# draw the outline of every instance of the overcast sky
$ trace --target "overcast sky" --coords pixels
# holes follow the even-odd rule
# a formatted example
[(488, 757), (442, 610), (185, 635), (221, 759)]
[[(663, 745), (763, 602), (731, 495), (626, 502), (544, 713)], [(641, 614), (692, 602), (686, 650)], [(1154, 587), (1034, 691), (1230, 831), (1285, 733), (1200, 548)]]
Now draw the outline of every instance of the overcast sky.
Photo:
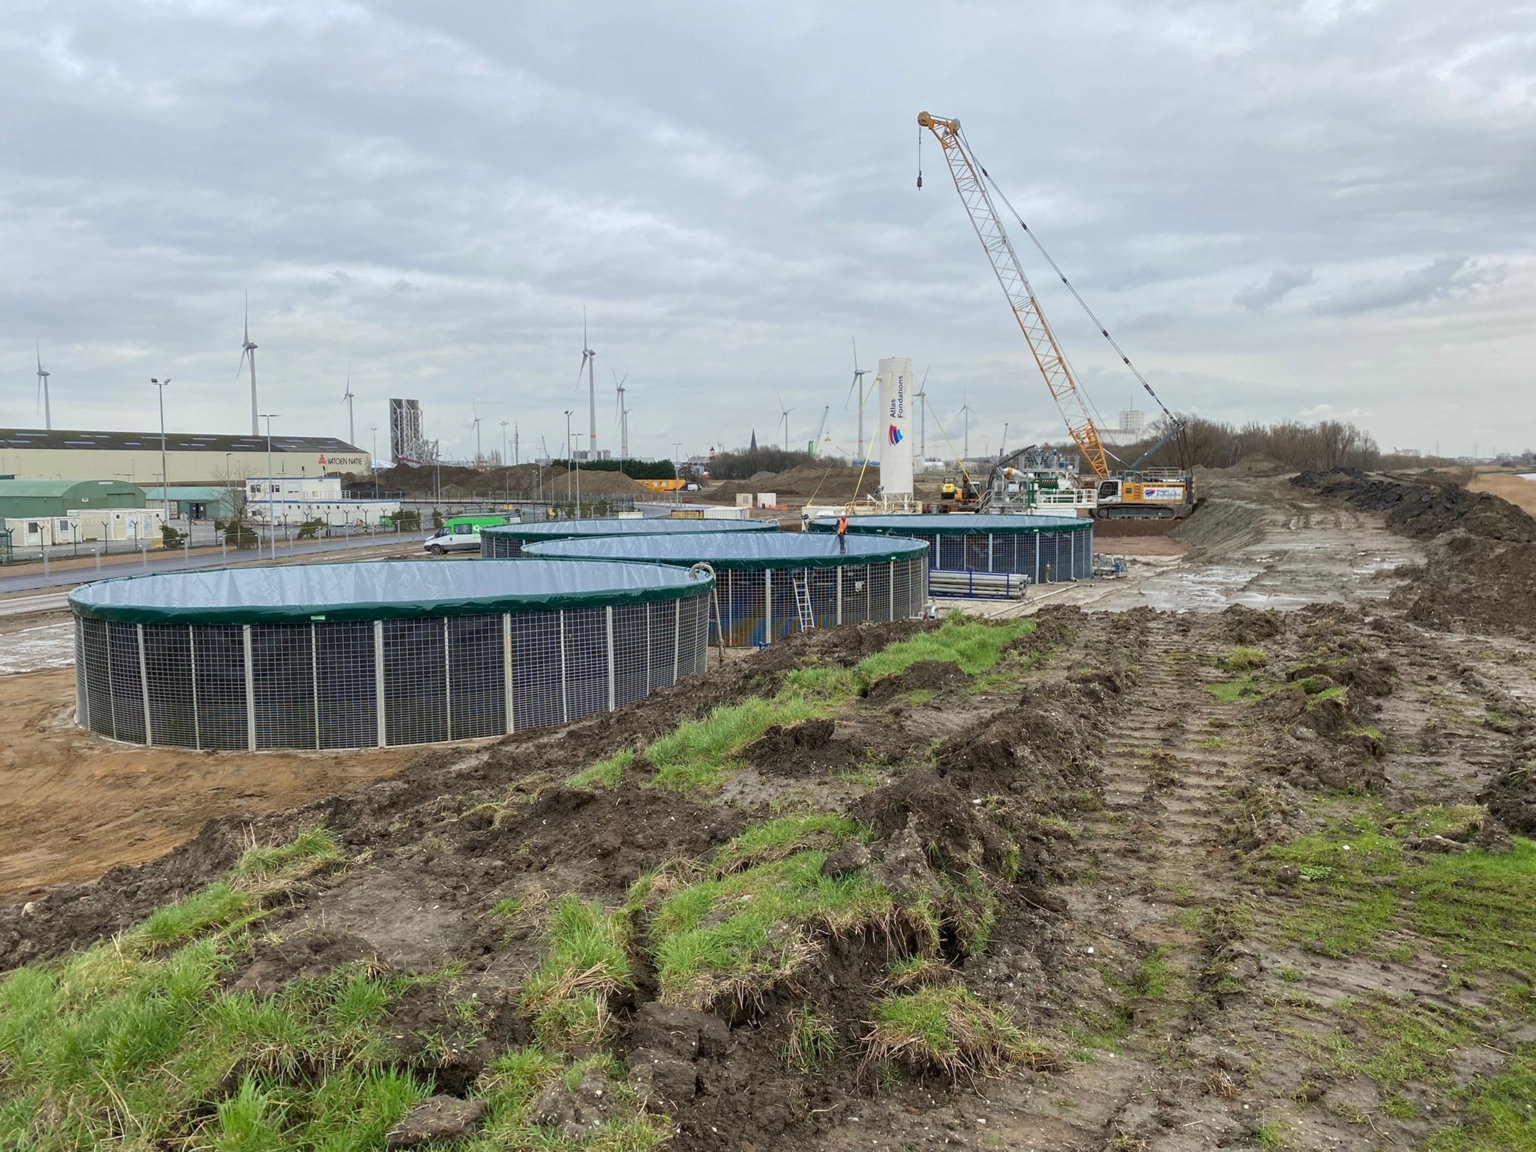
[[(49, 371), (56, 428), (155, 428), (153, 376), (170, 376), (167, 425), (193, 433), (249, 430), (249, 385), (236, 380), (246, 291), (263, 405), (280, 430), (347, 436), (344, 383), (350, 362), (360, 446), (387, 449), (387, 397), (418, 396), (446, 455), (468, 455), (477, 411), (487, 452), (516, 421), (525, 451), (587, 425), (585, 388), (576, 390), (585, 304), (598, 366), (599, 446), (618, 449), (612, 371), (627, 375), (634, 455), (774, 439), (781, 393), (802, 446), (829, 403), (834, 441), (853, 450), (852, 338), (867, 369), (882, 356), (912, 356), (940, 419), (958, 442), (968, 401), (972, 452), (1060, 435), (1061, 425), (930, 138), (917, 191), (918, 110), (960, 118), (980, 159), (1171, 408), (1231, 421), (1342, 416), (1373, 430), (1382, 445), (1483, 453), (1536, 446), (1536, 9), (1527, 3), (1180, 2), (639, 4), (290, 0), (8, 1), (0, 9), (0, 426), (38, 427), (34, 340)], [(1140, 391), (1018, 234), (1026, 267), (1098, 410), (1110, 420)], [(944, 452), (930, 419), (928, 454)]]

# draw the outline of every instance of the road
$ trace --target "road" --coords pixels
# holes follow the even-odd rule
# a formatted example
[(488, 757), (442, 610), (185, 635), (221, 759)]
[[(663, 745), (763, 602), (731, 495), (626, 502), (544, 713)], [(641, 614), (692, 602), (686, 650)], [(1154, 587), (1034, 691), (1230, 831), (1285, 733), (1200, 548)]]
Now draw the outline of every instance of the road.
[[(93, 567), (57, 568), (47, 574), (37, 571), (11, 576), (0, 576), (0, 595), (52, 588), (66, 588), (104, 578), (272, 562), (271, 553), (238, 552), (228, 553), (210, 550), (196, 554), (173, 552), (152, 552), (133, 558), (104, 563), (99, 571)], [(403, 537), (380, 537), (332, 538), (277, 547), (277, 562), (338, 553), (373, 551), (380, 554), (411, 554), (419, 551), (424, 534), (408, 534)]]

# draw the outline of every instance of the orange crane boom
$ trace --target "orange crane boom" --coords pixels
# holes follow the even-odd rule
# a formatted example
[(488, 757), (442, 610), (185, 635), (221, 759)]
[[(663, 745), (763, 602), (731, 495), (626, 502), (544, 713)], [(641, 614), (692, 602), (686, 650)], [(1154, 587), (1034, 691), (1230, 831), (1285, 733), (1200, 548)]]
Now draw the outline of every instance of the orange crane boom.
[(983, 174), (965, 145), (958, 120), (938, 118), (925, 111), (918, 115), (918, 126), (929, 129), (940, 144), (959, 195), (1048, 387), (1066, 423), (1068, 432), (1097, 478), (1103, 480), (1111, 476), (1106, 453), (1082, 392), (1042, 311), (986, 187)]

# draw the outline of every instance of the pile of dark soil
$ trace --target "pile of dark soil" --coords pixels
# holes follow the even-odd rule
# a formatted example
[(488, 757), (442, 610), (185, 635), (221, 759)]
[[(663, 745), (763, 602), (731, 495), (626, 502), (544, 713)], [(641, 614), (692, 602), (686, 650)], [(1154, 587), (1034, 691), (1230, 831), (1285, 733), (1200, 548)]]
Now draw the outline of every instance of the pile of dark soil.
[(1472, 492), (1447, 478), (1418, 476), (1411, 480), (1368, 474), (1356, 469), (1341, 469), (1329, 472), (1303, 472), (1292, 479), (1293, 485), (1309, 488), (1327, 497), (1342, 499), (1363, 510), (1384, 511), (1388, 527), (1410, 538), (1427, 539), (1458, 531), (1487, 539), (1536, 544), (1536, 519), (1517, 506), (1489, 493)]
[(1394, 598), (1413, 622), (1441, 630), (1507, 631), (1528, 637), (1536, 634), (1536, 520), (1521, 508), (1490, 493), (1472, 492), (1441, 475), (1420, 476), (1410, 480), (1344, 469), (1323, 473), (1301, 473), (1291, 482), (1367, 510), (1384, 511), (1387, 526), (1402, 535), (1428, 541), (1428, 564), (1408, 574), (1407, 584)]

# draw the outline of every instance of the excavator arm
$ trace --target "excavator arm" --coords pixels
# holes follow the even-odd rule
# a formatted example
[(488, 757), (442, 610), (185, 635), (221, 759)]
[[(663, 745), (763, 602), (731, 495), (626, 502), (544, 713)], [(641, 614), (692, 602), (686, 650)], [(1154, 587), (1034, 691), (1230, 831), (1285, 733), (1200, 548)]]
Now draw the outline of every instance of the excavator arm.
[(1110, 474), (1106, 453), (1079, 384), (1074, 377), (1041, 310), (984, 182), (985, 174), (966, 148), (958, 120), (942, 119), (923, 111), (918, 117), (918, 126), (929, 129), (940, 144), (959, 195), (1048, 387), (1066, 423), (1068, 431), (1097, 478), (1106, 479)]

